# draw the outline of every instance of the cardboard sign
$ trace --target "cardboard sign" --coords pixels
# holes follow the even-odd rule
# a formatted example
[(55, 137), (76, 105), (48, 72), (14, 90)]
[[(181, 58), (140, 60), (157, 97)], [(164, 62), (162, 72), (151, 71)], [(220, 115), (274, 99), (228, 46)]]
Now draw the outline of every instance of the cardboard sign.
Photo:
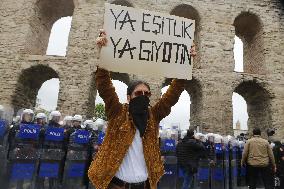
[(30, 139), (37, 140), (39, 136), (40, 130), (40, 126), (35, 124), (21, 124), (20, 127), (20, 129), (18, 137), (22, 139)]
[(64, 137), (64, 128), (59, 128), (49, 127), (46, 129), (45, 136), (45, 140), (50, 141), (63, 141)]
[(192, 67), (190, 53), (190, 49), (194, 38), (195, 24), (194, 20), (179, 17), (167, 14), (165, 14), (116, 5), (105, 3), (104, 28), (107, 34), (108, 41), (107, 46), (102, 48), (100, 58), (100, 66), (111, 71), (123, 73), (137, 74), (157, 76), (171, 78), (188, 79), (189, 81), (192, 77)]

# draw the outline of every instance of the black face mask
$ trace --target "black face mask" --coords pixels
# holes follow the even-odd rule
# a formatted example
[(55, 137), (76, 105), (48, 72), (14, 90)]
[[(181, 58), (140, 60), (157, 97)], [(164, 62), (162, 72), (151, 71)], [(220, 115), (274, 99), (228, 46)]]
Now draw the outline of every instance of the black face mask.
[(140, 136), (143, 137), (144, 134), (146, 129), (149, 114), (148, 109), (148, 107), (150, 103), (150, 101), (148, 97), (143, 95), (141, 95), (130, 100), (129, 107), (129, 112), (131, 115), (133, 119), (135, 125), (139, 131), (140, 132)]

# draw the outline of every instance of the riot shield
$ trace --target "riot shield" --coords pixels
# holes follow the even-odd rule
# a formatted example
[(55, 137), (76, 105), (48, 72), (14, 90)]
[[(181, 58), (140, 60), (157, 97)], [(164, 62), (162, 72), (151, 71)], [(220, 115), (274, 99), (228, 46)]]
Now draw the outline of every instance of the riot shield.
[(38, 165), (39, 151), (39, 140), (40, 126), (31, 123), (29, 124), (20, 124), (17, 131), (9, 152), (8, 174), (8, 180), (7, 178), (8, 183), (6, 188), (8, 189), (12, 188), (21, 189), (33, 189), (35, 186), (35, 182), (36, 172)]
[(199, 163), (199, 165), (197, 175), (195, 179), (195, 188), (198, 189), (210, 189), (210, 168), (211, 170), (209, 160), (203, 159), (201, 159)]
[(65, 154), (66, 154), (64, 146), (64, 128), (47, 127), (45, 131), (44, 132), (44, 140), (40, 155), (40, 160), (38, 174), (36, 184), (36, 188), (45, 189), (58, 189), (62, 188), (62, 180), (64, 161)]
[(83, 130), (80, 129), (71, 134), (68, 148), (67, 153), (65, 165), (64, 169), (63, 188), (74, 189), (83, 189), (87, 188), (88, 184), (87, 172), (88, 168), (88, 164), (90, 155), (89, 146), (90, 135), (89, 131)]
[(164, 189), (176, 189), (177, 181), (177, 177), (178, 173), (177, 168), (177, 158), (174, 156), (165, 156), (164, 159), (165, 174), (163, 176), (160, 180), (159, 184), (159, 188)]
[[(99, 146), (101, 145), (104, 139), (105, 135), (105, 133), (101, 131), (100, 132), (98, 131), (93, 131), (92, 134), (90, 143), (91, 149), (91, 153), (89, 159), (89, 164), (87, 165), (90, 165), (92, 160), (95, 158), (96, 154), (98, 151)], [(91, 182), (90, 180), (89, 183), (88, 189), (95, 189), (95, 187)]]
[(211, 189), (225, 189), (225, 184), (226, 168), (224, 162), (224, 157), (225, 155), (222, 144), (218, 143), (216, 145), (215, 143), (215, 148), (216, 160), (215, 165), (212, 169), (211, 180)]
[(240, 141), (238, 146), (237, 155), (236, 163), (237, 165), (237, 189), (243, 189), (247, 188), (247, 168), (242, 166), (241, 165), (242, 154), (243, 152), (244, 146), (244, 142)]

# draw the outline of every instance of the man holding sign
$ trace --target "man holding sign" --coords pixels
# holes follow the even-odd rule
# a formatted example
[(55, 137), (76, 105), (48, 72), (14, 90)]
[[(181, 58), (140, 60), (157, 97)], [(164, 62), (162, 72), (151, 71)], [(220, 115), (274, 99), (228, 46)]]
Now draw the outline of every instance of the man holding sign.
[[(110, 74), (107, 70), (98, 68), (96, 75), (96, 86), (100, 95), (104, 99), (106, 112), (108, 119), (108, 126), (104, 141), (89, 169), (88, 176), (97, 189), (156, 189), (158, 181), (164, 173), (163, 163), (161, 158), (158, 135), (159, 135), (159, 122), (170, 113), (172, 107), (178, 100), (180, 95), (184, 89), (185, 80), (174, 79), (171, 84), (168, 90), (154, 106), (150, 106), (150, 99), (151, 93), (149, 85), (145, 82), (141, 81), (134, 81), (128, 86), (127, 93), (128, 104), (121, 104), (116, 93), (111, 81)], [(99, 47), (103, 47), (101, 56), (106, 53), (109, 43), (113, 43), (108, 40), (105, 32), (101, 30), (100, 37), (96, 40)], [(117, 20), (117, 24), (126, 22), (135, 28), (134, 22), (131, 18), (129, 10), (124, 16), (125, 21), (121, 20), (121, 22)], [(101, 63), (100, 67), (113, 70), (111, 66)], [(139, 71), (140, 67), (135, 64), (133, 68)], [(195, 55), (193, 48), (190, 54)], [(112, 53), (106, 56), (112, 57)], [(102, 56), (100, 60), (104, 61)], [(123, 51), (116, 51), (121, 53)], [(131, 61), (136, 62), (136, 60)]]

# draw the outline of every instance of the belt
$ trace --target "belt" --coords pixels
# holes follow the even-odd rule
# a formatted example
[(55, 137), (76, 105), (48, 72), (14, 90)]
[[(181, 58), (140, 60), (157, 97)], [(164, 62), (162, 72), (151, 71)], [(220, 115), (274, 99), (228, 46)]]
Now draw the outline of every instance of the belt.
[(112, 181), (111, 179), (111, 183), (112, 183), (120, 187), (124, 187), (126, 189), (145, 189), (149, 188), (149, 183), (148, 178), (146, 181), (137, 183), (129, 183), (122, 180), (116, 177), (113, 177)]

